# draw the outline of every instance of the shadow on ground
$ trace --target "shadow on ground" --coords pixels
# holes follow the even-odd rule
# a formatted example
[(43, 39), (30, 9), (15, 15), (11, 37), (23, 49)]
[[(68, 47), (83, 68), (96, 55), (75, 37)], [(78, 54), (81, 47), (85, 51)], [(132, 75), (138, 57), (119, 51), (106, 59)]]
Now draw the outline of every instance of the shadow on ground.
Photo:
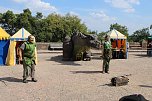
[(151, 57), (146, 54), (136, 54), (134, 55), (138, 58), (149, 57), (149, 58)]
[(98, 73), (102, 73), (102, 71), (69, 71), (72, 72), (74, 74), (82, 73), (87, 74), (91, 74)]
[(14, 82), (22, 82), (22, 79), (20, 79), (12, 77), (2, 77), (4, 78), (0, 78), (0, 81), (4, 82), (2, 81)]
[(100, 56), (92, 56), (92, 59), (98, 60), (102, 60), (102, 57)]
[(152, 86), (146, 85), (138, 85), (141, 87), (152, 88)]
[(111, 84), (113, 83), (109, 83), (109, 84), (100, 85), (97, 87), (107, 86), (112, 87), (116, 87)]
[(67, 65), (78, 66), (82, 66), (80, 64), (76, 63), (74, 62), (76, 61), (63, 61), (62, 58), (63, 60), (63, 56), (62, 55), (58, 55), (58, 56), (51, 57), (50, 59), (46, 59), (46, 61), (54, 61), (62, 64), (63, 65)]

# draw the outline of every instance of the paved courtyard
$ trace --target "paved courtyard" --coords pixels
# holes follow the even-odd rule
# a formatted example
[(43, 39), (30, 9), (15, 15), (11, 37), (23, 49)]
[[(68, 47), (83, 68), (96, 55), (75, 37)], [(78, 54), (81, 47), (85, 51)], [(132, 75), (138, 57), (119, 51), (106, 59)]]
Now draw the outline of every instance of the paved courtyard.
[[(95, 54), (91, 61), (75, 61), (77, 62), (69, 61), (62, 61), (62, 53), (44, 53), (38, 54), (38, 58), (39, 62), (36, 67), (36, 77), (38, 81), (37, 83), (31, 82), (29, 77), (29, 83), (26, 84), (22, 83), (22, 74), (23, 70), (22, 65), (10, 66), (0, 66), (0, 101), (118, 101), (123, 96), (134, 94), (141, 94), (147, 99), (151, 101), (152, 99), (152, 57), (147, 57), (145, 52), (129, 52), (129, 59), (115, 59), (111, 60), (110, 65), (110, 74), (101, 74), (102, 68), (102, 60), (100, 59), (100, 55)], [(127, 75), (130, 74), (132, 75), (128, 77), (129, 79), (129, 84), (125, 86), (114, 87), (110, 85), (111, 78), (115, 76)]]

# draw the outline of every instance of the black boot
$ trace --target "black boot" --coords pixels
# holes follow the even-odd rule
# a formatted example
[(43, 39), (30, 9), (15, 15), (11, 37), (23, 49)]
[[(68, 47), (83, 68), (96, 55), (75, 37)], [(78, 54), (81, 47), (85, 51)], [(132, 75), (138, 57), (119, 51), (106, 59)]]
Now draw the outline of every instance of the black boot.
[(37, 82), (37, 80), (33, 78), (32, 79), (33, 82)]
[(23, 79), (23, 83), (27, 83), (29, 82), (25, 79)]
[(109, 71), (104, 72), (108, 74), (109, 74)]

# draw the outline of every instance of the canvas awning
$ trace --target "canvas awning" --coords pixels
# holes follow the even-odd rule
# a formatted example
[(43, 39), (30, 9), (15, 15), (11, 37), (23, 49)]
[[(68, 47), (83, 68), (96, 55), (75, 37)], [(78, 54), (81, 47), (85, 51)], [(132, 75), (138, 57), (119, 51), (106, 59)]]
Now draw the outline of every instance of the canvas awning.
[(126, 39), (127, 37), (118, 31), (114, 29), (106, 34), (112, 39)]
[(23, 41), (27, 40), (28, 36), (31, 35), (28, 31), (23, 28), (20, 29), (20, 30), (13, 35), (10, 39), (12, 40), (19, 41)]
[(0, 27), (0, 40), (6, 40), (10, 38), (10, 35), (4, 30)]

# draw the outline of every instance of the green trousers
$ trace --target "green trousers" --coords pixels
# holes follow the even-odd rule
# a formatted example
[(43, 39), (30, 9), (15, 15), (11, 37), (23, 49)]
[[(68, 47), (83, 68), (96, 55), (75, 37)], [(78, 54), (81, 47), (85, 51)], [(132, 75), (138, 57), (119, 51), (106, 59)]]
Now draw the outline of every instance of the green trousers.
[(30, 78), (35, 78), (35, 64), (34, 63), (30, 65), (27, 65), (23, 59), (23, 79), (27, 79), (30, 75), (32, 77)]
[(108, 73), (109, 69), (109, 67), (110, 57), (104, 57), (103, 60), (103, 72), (104, 72)]

